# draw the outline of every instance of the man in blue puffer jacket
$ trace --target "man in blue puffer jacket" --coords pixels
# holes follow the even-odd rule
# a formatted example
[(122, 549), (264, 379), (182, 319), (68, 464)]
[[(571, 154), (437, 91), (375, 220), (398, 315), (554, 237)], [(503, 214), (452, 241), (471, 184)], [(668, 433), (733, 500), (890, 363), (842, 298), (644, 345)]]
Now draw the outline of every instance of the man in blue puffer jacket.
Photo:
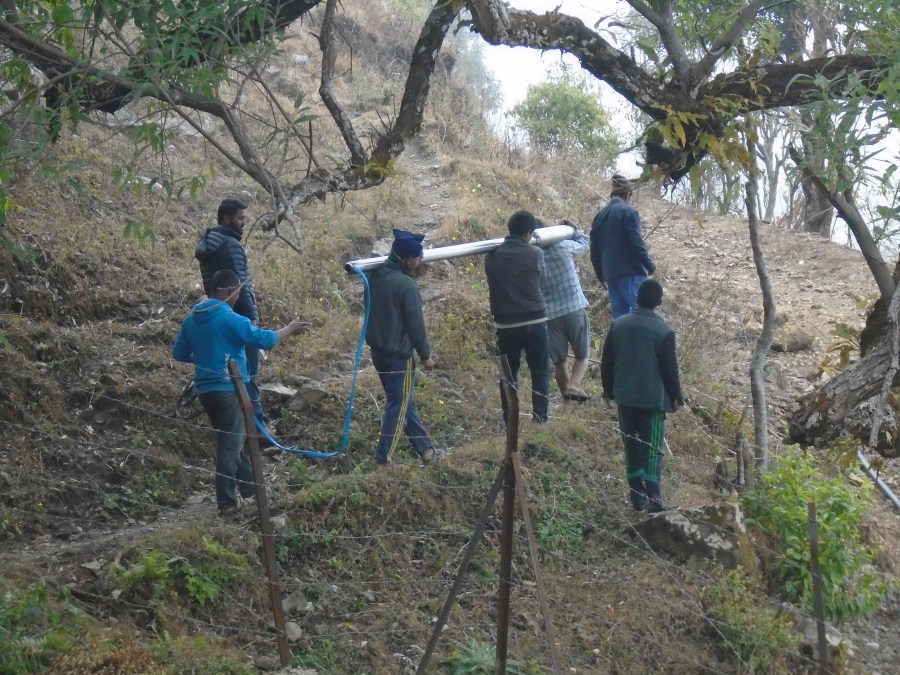
[[(208, 228), (198, 241), (195, 251), (195, 258), (199, 261), (204, 290), (208, 297), (212, 297), (212, 279), (214, 274), (220, 270), (230, 270), (236, 274), (241, 283), (240, 294), (234, 306), (234, 312), (248, 318), (255, 326), (259, 321), (259, 316), (255, 293), (251, 280), (247, 256), (241, 242), (246, 220), (246, 205), (237, 199), (224, 199), (218, 209), (216, 227)], [(256, 382), (259, 369), (259, 349), (247, 345), (246, 354), (250, 378), (248, 392), (253, 402), (255, 416), (262, 422), (266, 421)]]
[(237, 275), (229, 270), (220, 270), (211, 279), (209, 297), (196, 304), (183, 322), (181, 330), (171, 351), (175, 360), (195, 364), (194, 380), (200, 401), (216, 432), (217, 459), (215, 484), (218, 507), (223, 515), (235, 514), (241, 507), (241, 497), (250, 497), (253, 493), (251, 468), (243, 447), (246, 436), (244, 419), (227, 367), (229, 360), (236, 360), (246, 385), (250, 381), (245, 349), (272, 349), (284, 339), (302, 332), (304, 327), (297, 319), (278, 331), (255, 328), (247, 317), (240, 316), (232, 309), (238, 300), (241, 288)]

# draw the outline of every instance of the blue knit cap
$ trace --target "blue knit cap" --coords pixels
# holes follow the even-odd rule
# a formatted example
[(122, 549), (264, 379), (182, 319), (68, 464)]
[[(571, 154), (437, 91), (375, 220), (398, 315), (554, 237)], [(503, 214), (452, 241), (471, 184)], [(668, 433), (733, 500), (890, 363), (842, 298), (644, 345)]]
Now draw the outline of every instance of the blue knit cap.
[(393, 229), (394, 240), (392, 246), (392, 252), (401, 258), (414, 257), (421, 257), (423, 254), (423, 247), (422, 242), (425, 238), (425, 234), (420, 234), (398, 229)]

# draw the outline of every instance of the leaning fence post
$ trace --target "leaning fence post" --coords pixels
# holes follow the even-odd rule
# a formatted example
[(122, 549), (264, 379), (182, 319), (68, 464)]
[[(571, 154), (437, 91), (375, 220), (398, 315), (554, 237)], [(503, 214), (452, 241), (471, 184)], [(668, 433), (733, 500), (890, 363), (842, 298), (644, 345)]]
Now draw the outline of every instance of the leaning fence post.
[(287, 668), (291, 657), (287, 642), (281, 590), (276, 565), (274, 542), (274, 530), (271, 522), (262, 466), (262, 462), (255, 425), (252, 405), (237, 361), (229, 360), (228, 369), (234, 385), (240, 407), (243, 412), (257, 502), (262, 534), (264, 561), (266, 568), (275, 626), (277, 631), (277, 640), (281, 665)]
[(823, 598), (822, 581), (819, 563), (819, 545), (817, 533), (816, 510), (816, 505), (814, 501), (808, 501), (808, 526), (814, 609), (817, 627), (818, 648), (819, 656), (819, 673), (823, 674), (828, 673), (828, 661)]
[(499, 675), (506, 674), (508, 651), (508, 638), (511, 592), (512, 550), (516, 485), (516, 479), (511, 456), (518, 450), (519, 402), (517, 392), (512, 382), (512, 376), (506, 356), (502, 355), (497, 358), (500, 372), (500, 384), (507, 402), (506, 441), (506, 452), (504, 463), (503, 500), (501, 522), (501, 555), (499, 577), (500, 586), (498, 596), (496, 661), (495, 672)]

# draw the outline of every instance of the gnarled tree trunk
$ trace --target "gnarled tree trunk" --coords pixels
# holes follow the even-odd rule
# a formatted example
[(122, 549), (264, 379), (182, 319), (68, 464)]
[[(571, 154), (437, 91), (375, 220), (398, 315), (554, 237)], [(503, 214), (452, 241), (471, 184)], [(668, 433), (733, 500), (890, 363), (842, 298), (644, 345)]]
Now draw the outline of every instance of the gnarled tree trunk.
[[(821, 446), (827, 445), (844, 432), (848, 420), (860, 404), (879, 394), (891, 360), (891, 349), (885, 340), (876, 348), (818, 390), (799, 399), (799, 406), (792, 414), (789, 421), (789, 434), (792, 440), (806, 444)], [(893, 456), (900, 453), (896, 448), (892, 450), (884, 443), (879, 443), (876, 449), (886, 456)], [(900, 378), (895, 373), (892, 386), (900, 386)]]

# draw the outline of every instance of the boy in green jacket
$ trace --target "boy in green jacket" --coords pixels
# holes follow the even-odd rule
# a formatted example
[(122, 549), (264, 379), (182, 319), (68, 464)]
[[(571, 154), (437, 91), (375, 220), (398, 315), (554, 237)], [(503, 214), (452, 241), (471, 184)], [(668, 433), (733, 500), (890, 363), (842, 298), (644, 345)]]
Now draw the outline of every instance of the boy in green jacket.
[(684, 405), (678, 370), (674, 332), (655, 310), (662, 303), (663, 289), (655, 279), (646, 279), (638, 288), (636, 309), (614, 321), (604, 341), (601, 359), (601, 381), (605, 399), (616, 401), (620, 431), (625, 447), (627, 476), (631, 501), (634, 509), (657, 513), (668, 509), (662, 498), (660, 484), (663, 462), (662, 446), (664, 442), (666, 412), (673, 412)]

